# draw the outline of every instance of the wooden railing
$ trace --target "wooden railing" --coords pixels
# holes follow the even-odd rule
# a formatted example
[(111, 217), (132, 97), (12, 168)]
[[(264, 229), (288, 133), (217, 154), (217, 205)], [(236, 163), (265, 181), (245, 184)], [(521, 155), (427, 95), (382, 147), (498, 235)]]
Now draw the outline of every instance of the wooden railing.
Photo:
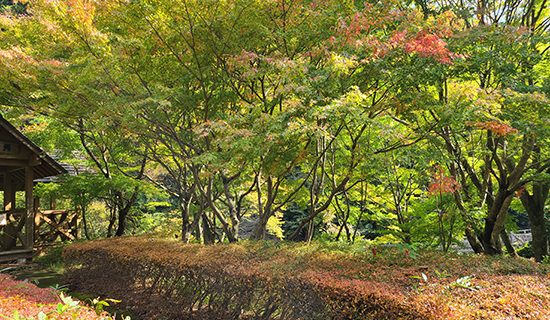
[(41, 210), (36, 213), (35, 218), (35, 245), (44, 245), (52, 243), (58, 240), (67, 241), (76, 240), (78, 236), (79, 214), (73, 210)]
[(13, 260), (21, 258), (31, 258), (33, 247), (51, 244), (57, 241), (69, 241), (76, 240), (78, 236), (79, 216), (77, 212), (73, 210), (40, 210), (35, 213), (34, 225), (34, 243), (26, 243), (25, 224), (27, 220), (27, 214), (25, 209), (14, 209), (16, 210), (0, 211), (0, 215), (5, 216), (5, 222), (0, 227), (0, 261), (7, 260)]
[(28, 257), (32, 254), (33, 243), (27, 243), (28, 236), (26, 238), (25, 229), (25, 224), (27, 217), (26, 209), (13, 209), (15, 210), (0, 211), (0, 213), (3, 217), (4, 222), (0, 227), (0, 260), (13, 259)]

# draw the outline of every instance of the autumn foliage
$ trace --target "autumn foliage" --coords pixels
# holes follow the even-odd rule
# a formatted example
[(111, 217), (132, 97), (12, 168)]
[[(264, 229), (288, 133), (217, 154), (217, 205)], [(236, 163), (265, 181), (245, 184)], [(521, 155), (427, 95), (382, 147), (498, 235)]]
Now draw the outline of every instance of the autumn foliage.
[(306, 246), (302, 244), (245, 243), (213, 246), (187, 245), (172, 241), (143, 238), (121, 238), (72, 245), (65, 250), (68, 281), (78, 290), (104, 294), (121, 300), (135, 314), (145, 319), (407, 319), (542, 319), (550, 317), (550, 311), (543, 306), (550, 304), (550, 278), (546, 269), (527, 260), (490, 257), (472, 257), (430, 252), (418, 255), (398, 248), (377, 248), (375, 256), (369, 248), (353, 254), (326, 248), (318, 245)]
[(460, 185), (456, 179), (452, 176), (447, 175), (443, 167), (439, 165), (434, 168), (434, 172), (432, 175), (432, 180), (428, 188), (428, 192), (433, 195), (452, 193), (460, 189)]
[(483, 130), (489, 131), (500, 137), (518, 133), (518, 130), (505, 123), (498, 121), (484, 121), (482, 122), (475, 122), (469, 123), (472, 127)]
[(92, 319), (96, 320), (108, 318), (105, 316), (98, 316), (95, 311), (89, 308), (81, 306), (75, 307), (69, 310), (58, 306), (63, 306), (63, 302), (56, 291), (51, 289), (40, 288), (33, 284), (26, 282), (15, 280), (10, 275), (0, 274), (0, 319), (38, 319), (40, 313), (44, 319), (56, 319), (61, 320), (78, 319), (83, 320)]

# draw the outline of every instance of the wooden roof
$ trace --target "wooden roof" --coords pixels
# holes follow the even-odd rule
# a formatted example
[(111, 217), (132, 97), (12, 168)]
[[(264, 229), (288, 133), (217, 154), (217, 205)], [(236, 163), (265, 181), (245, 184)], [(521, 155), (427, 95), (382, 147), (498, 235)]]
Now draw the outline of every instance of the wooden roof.
[(0, 173), (5, 172), (9, 170), (17, 180), (24, 181), (24, 170), (13, 170), (14, 168), (21, 167), (26, 164), (32, 166), (35, 180), (67, 173), (67, 170), (28, 138), (0, 115)]

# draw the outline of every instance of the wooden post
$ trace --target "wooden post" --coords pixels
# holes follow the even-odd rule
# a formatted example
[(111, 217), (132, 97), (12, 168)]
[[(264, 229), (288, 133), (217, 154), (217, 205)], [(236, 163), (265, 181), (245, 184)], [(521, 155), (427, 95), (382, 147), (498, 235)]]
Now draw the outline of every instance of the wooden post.
[(35, 211), (36, 211), (40, 210), (41, 204), (41, 199), (38, 197), (34, 197), (34, 207)]
[[(14, 203), (15, 196), (15, 192), (14, 194), (13, 189), (11, 181), (11, 173), (7, 172), (5, 173), (4, 174), (4, 183), (3, 188), (4, 190), (3, 195), (4, 211), (8, 211), (12, 209)], [(8, 213), (2, 213), (4, 214), (0, 214), (0, 226), (6, 226), (8, 223)]]
[(17, 246), (18, 226), (10, 223), (10, 217), (14, 212), (16, 204), (15, 199), (16, 194), (15, 191), (15, 182), (10, 172), (5, 172), (4, 181), (4, 209), (6, 212), (5, 219), (6, 217), (4, 232), (1, 243), (2, 247), (0, 251), (4, 250), (7, 251), (12, 249)]
[(35, 240), (38, 233), (40, 224), (41, 216), (40, 211), (41, 213), (40, 198), (38, 197), (34, 197), (34, 203), (33, 207), (34, 217), (34, 228), (35, 228), (34, 232), (36, 233), (35, 236)]
[(34, 173), (32, 167), (26, 165), (25, 170), (25, 192), (26, 214), (25, 233), (26, 241), (25, 245), (27, 249), (32, 249), (34, 244), (34, 208), (33, 187)]
[(4, 210), (7, 211), (14, 210), (15, 208), (15, 195), (14, 184), (12, 180), (12, 176), (10, 172), (5, 172), (4, 175), (4, 200), (3, 198)]

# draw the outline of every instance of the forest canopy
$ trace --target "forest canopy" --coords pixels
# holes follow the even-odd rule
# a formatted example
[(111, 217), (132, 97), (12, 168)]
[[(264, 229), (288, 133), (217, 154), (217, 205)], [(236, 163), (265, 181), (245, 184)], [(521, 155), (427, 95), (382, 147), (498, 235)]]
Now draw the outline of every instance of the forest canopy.
[(300, 241), (319, 239), (354, 242), (397, 243), (448, 250), (465, 237), (474, 252), (490, 254), (515, 253), (508, 234), (518, 229), (532, 229), (532, 255), (539, 261), (548, 254), (550, 167), (550, 78), (549, 47), (550, 10), (546, 0), (427, 1), (277, 0), (192, 0), (178, 1), (72, 0), (68, 1), (38, 0), (19, 2), (0, 0), (0, 105), (2, 114), (58, 160), (73, 165), (77, 173), (35, 188), (40, 197), (59, 197), (82, 213), (86, 238), (155, 231), (188, 242), (206, 243), (273, 238)]

